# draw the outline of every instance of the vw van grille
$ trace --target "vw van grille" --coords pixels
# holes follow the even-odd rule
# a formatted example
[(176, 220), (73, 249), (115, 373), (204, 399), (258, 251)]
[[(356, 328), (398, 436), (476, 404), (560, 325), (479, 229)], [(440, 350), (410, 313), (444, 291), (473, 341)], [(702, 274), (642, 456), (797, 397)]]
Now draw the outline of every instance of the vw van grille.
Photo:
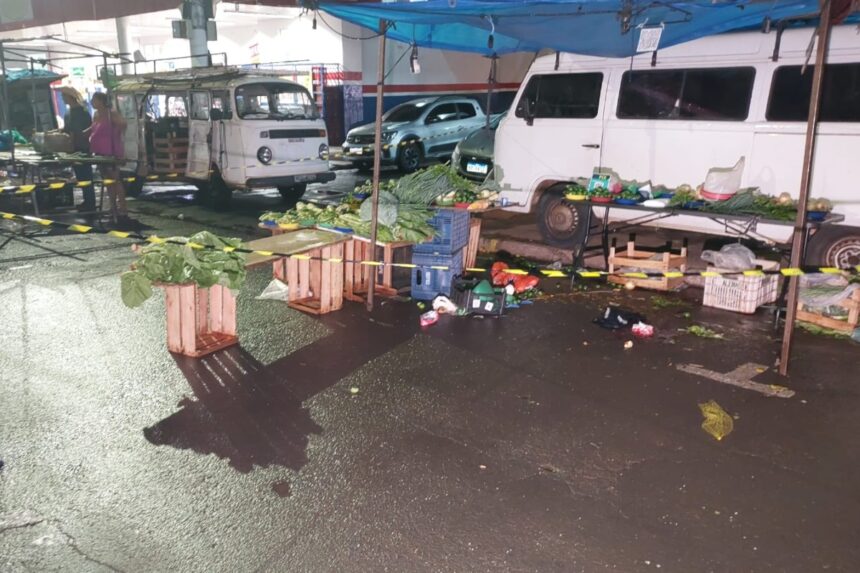
[(274, 129), (269, 131), (269, 139), (287, 139), (310, 138), (325, 138), (325, 131), (318, 129)]

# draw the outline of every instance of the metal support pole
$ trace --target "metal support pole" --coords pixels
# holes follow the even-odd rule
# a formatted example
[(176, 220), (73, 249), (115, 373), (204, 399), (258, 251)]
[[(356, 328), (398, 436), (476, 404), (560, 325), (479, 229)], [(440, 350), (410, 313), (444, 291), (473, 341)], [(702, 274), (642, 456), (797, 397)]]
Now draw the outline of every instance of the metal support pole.
[[(817, 36), (818, 43), (810, 99), (800, 188), (791, 255), (791, 268), (798, 268), (802, 263), (804, 256), (804, 239), (807, 222), (807, 205), (812, 177), (817, 128), (824, 71), (829, 42), (831, 25), (831, 0), (822, 0)], [(789, 280), (786, 315), (779, 368), (779, 373), (783, 376), (787, 374), (796, 317), (799, 286), (799, 277), (793, 276)]]
[(36, 99), (37, 95), (36, 90), (36, 86), (34, 70), (34, 61), (31, 57), (30, 62), (30, 67), (32, 87), (31, 92), (31, 107), (33, 118), (33, 135), (38, 131), (38, 120), (36, 106)]
[(493, 89), (496, 82), (497, 62), (497, 55), (493, 54), (491, 58), (491, 65), (488, 80), (488, 86), (486, 110), (486, 129), (489, 130), (491, 121), (491, 109)]
[[(371, 231), (371, 250), (375, 259), (378, 222), (379, 188), (381, 161), (381, 151), (383, 103), (384, 90), (386, 38), (387, 24), (384, 20), (380, 20), (380, 26), (379, 49), (377, 69), (376, 108), (373, 172), (372, 183), (372, 208)], [(366, 305), (368, 311), (373, 311), (374, 295), (377, 270), (373, 265), (373, 278), (369, 281)]]
[(11, 157), (11, 163), (14, 169), (15, 161), (15, 141), (12, 132), (11, 122), (9, 113), (9, 103), (7, 81), (7, 74), (5, 58), (4, 44), (0, 40), (0, 80), (2, 80), (2, 84), (0, 84), (0, 93), (2, 93), (2, 113), (3, 121), (0, 125), (0, 134), (4, 128), (9, 131), (9, 141)]
[(211, 57), (208, 49), (207, 26), (206, 10), (205, 6), (207, 0), (184, 0), (189, 9), (190, 19), (188, 33), (190, 47), (191, 63), (192, 67), (205, 67), (211, 64)]

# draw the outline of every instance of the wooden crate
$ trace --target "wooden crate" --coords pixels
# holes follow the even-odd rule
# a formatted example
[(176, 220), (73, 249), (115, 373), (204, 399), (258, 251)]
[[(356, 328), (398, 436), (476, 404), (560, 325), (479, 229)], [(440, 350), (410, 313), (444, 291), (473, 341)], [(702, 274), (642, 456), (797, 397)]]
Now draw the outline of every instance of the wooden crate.
[[(609, 272), (624, 272), (623, 268), (637, 268), (649, 272), (682, 272), (686, 271), (687, 251), (687, 242), (685, 238), (679, 253), (672, 252), (672, 242), (667, 243), (667, 251), (661, 253), (651, 250), (637, 249), (635, 243), (635, 234), (630, 236), (625, 250), (618, 254), (615, 238), (612, 242), (609, 259)], [(684, 283), (684, 277), (669, 278), (665, 277), (643, 278), (635, 278), (609, 275), (608, 281), (617, 284), (626, 284), (630, 282), (640, 288), (664, 291), (674, 290)], [(655, 259), (659, 253), (660, 259)]]
[(361, 261), (377, 261), (376, 250), (369, 240), (361, 237), (355, 237), (346, 243), (344, 270), (345, 275), (344, 286), (344, 297), (355, 302), (365, 302), (370, 281), (376, 279), (374, 290), (375, 294), (388, 297), (400, 295), (400, 290), (393, 285), (393, 275), (394, 267), (391, 266), (400, 251), (413, 246), (412, 242), (377, 243), (377, 247), (382, 248), (382, 259), (383, 265), (376, 265), (360, 264)]
[(236, 332), (236, 299), (229, 289), (216, 285), (208, 289), (201, 288), (194, 284), (180, 285), (170, 285), (164, 284), (159, 286), (165, 289), (167, 322), (167, 345), (171, 352), (193, 357), (199, 357), (238, 343)]
[(153, 159), (153, 171), (157, 173), (169, 173), (184, 172), (187, 167), (187, 160), (189, 147), (188, 138), (169, 138), (157, 137), (153, 139), (153, 144), (155, 155)]
[(344, 294), (344, 242), (309, 250), (302, 254), (276, 260), (273, 264), (274, 277), (289, 285), (288, 304), (291, 308), (318, 315), (324, 314), (342, 309)]
[(843, 300), (839, 305), (848, 310), (848, 318), (844, 321), (819, 314), (806, 307), (802, 304), (798, 304), (797, 316), (797, 320), (814, 324), (821, 327), (849, 334), (853, 333), (860, 323), (860, 289), (855, 289), (850, 297)]

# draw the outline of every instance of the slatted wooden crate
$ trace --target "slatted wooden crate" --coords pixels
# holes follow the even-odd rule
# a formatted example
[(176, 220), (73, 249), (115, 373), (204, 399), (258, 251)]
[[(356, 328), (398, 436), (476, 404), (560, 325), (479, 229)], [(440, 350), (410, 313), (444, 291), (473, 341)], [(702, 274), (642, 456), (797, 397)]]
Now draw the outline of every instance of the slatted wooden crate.
[(161, 173), (167, 173), (184, 172), (187, 167), (187, 159), (189, 147), (189, 140), (186, 138), (171, 138), (157, 137), (153, 139), (153, 145), (155, 153), (155, 157), (153, 161), (154, 171)]
[[(401, 292), (395, 285), (395, 269), (391, 264), (397, 262), (403, 262), (408, 263), (411, 259), (412, 242), (378, 243), (375, 248), (369, 240), (361, 237), (355, 237), (350, 241), (346, 243), (345, 254), (345, 264), (344, 297), (355, 302), (365, 302), (371, 279), (376, 281), (374, 292), (381, 296), (396, 296)], [(360, 262), (376, 262), (380, 250), (382, 255), (382, 265), (362, 264)]]
[(847, 320), (840, 320), (820, 314), (809, 308), (805, 307), (802, 303), (798, 305), (797, 320), (814, 324), (821, 327), (845, 333), (850, 335), (860, 324), (860, 289), (855, 289), (850, 297), (845, 299), (839, 304), (848, 311)]
[[(619, 255), (614, 238), (612, 242), (609, 259), (609, 272), (626, 272), (625, 268), (640, 269), (644, 272), (686, 272), (687, 252), (687, 240), (684, 239), (682, 247), (677, 253), (672, 251), (672, 242), (667, 243), (666, 252), (658, 252), (653, 250), (637, 249), (635, 242), (635, 235), (631, 233), (625, 250)], [(637, 278), (609, 275), (608, 281), (617, 284), (626, 284), (631, 281), (636, 287), (664, 291), (674, 290), (683, 284), (684, 277), (672, 277)]]
[(178, 285), (160, 284), (165, 291), (166, 299), (167, 329), (167, 345), (171, 352), (193, 357), (199, 357), (238, 343), (236, 325), (236, 301), (231, 291), (223, 286), (216, 285), (207, 289), (201, 288), (194, 284)]
[(313, 314), (321, 315), (341, 309), (344, 297), (344, 242), (309, 250), (299, 255), (279, 259), (272, 264), (274, 277), (289, 285), (288, 304), (292, 308)]

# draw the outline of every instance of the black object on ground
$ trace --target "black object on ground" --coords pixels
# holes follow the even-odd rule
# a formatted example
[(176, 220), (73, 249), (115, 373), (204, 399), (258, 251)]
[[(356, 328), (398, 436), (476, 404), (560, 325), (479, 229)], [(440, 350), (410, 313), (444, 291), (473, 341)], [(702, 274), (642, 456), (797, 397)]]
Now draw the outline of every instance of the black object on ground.
[(621, 308), (608, 306), (600, 316), (592, 321), (599, 326), (606, 329), (615, 330), (630, 328), (635, 324), (639, 322), (647, 323), (647, 319), (643, 315)]

